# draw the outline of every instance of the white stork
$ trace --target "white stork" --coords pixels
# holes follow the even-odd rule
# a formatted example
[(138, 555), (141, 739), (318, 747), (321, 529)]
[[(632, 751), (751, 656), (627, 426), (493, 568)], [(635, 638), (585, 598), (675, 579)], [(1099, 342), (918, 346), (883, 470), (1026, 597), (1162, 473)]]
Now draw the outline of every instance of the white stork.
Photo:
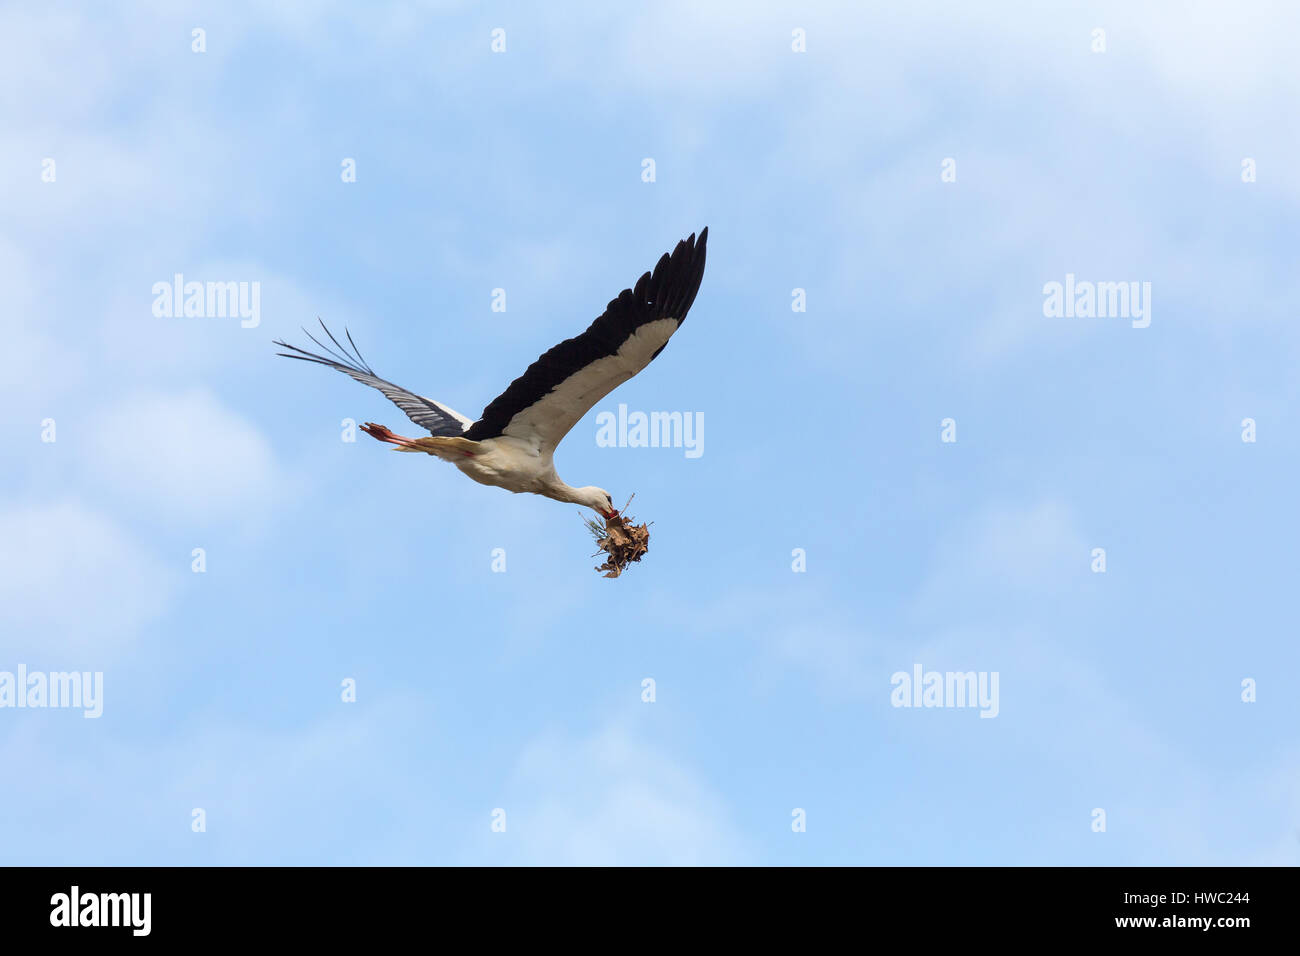
[(362, 428), (376, 439), (396, 445), (398, 451), (423, 452), (453, 463), (472, 480), (518, 493), (527, 492), (590, 507), (607, 519), (618, 516), (609, 492), (596, 486), (571, 487), (560, 479), (553, 465), (554, 449), (566, 434), (601, 398), (645, 368), (663, 349), (687, 315), (701, 283), (705, 263), (707, 227), (696, 238), (693, 234), (660, 259), (653, 272), (644, 273), (632, 289), (624, 289), (584, 333), (561, 342), (542, 355), (473, 421), (441, 403), (415, 394), (378, 376), (361, 357), (347, 330), (348, 349), (321, 323), (338, 352), (306, 333), (328, 355), (319, 355), (277, 340), (273, 344), (291, 350), (278, 355), (327, 365), (381, 391), (415, 423), (429, 431), (431, 436), (412, 439), (395, 434), (386, 427), (367, 422)]

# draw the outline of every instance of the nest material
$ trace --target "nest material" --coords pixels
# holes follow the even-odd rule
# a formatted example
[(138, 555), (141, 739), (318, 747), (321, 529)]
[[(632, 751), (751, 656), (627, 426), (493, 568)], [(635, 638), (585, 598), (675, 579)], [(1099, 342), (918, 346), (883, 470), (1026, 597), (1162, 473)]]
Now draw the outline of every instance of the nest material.
[(608, 556), (603, 564), (594, 569), (603, 573), (605, 578), (618, 578), (632, 562), (639, 562), (648, 550), (649, 524), (636, 525), (631, 517), (619, 511), (614, 517), (605, 519), (603, 525), (594, 519), (584, 518), (587, 527), (600, 549), (593, 557), (603, 553)]

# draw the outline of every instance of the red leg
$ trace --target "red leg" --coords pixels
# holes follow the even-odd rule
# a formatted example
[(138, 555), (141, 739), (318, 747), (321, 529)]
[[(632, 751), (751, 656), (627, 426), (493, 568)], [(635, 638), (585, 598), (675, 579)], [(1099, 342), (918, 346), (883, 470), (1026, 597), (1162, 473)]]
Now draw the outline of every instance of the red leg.
[(414, 445), (413, 440), (396, 434), (385, 426), (366, 422), (361, 427), (366, 433), (378, 440), (401, 446), (410, 447)]

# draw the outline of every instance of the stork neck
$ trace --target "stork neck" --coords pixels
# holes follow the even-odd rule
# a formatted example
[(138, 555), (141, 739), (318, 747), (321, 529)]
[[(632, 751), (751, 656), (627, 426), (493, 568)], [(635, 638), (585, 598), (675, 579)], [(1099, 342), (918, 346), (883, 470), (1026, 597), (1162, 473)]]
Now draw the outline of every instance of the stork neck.
[(568, 485), (557, 477), (553, 477), (546, 483), (546, 494), (554, 499), (570, 503), (585, 504), (580, 490)]
[(548, 487), (546, 494), (553, 499), (576, 504), (593, 509), (599, 513), (604, 514), (608, 507), (604, 495), (591, 487), (583, 488), (573, 488), (557, 478)]

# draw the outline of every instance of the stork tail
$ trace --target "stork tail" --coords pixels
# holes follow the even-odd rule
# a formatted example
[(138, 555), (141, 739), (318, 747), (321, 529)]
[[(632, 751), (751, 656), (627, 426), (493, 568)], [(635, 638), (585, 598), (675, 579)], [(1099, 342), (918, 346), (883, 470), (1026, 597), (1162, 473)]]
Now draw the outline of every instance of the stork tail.
[(378, 440), (394, 444), (399, 451), (421, 452), (442, 457), (458, 455), (472, 457), (477, 453), (478, 443), (464, 438), (431, 436), (413, 439), (397, 435), (385, 426), (367, 422), (361, 426), (365, 432)]

